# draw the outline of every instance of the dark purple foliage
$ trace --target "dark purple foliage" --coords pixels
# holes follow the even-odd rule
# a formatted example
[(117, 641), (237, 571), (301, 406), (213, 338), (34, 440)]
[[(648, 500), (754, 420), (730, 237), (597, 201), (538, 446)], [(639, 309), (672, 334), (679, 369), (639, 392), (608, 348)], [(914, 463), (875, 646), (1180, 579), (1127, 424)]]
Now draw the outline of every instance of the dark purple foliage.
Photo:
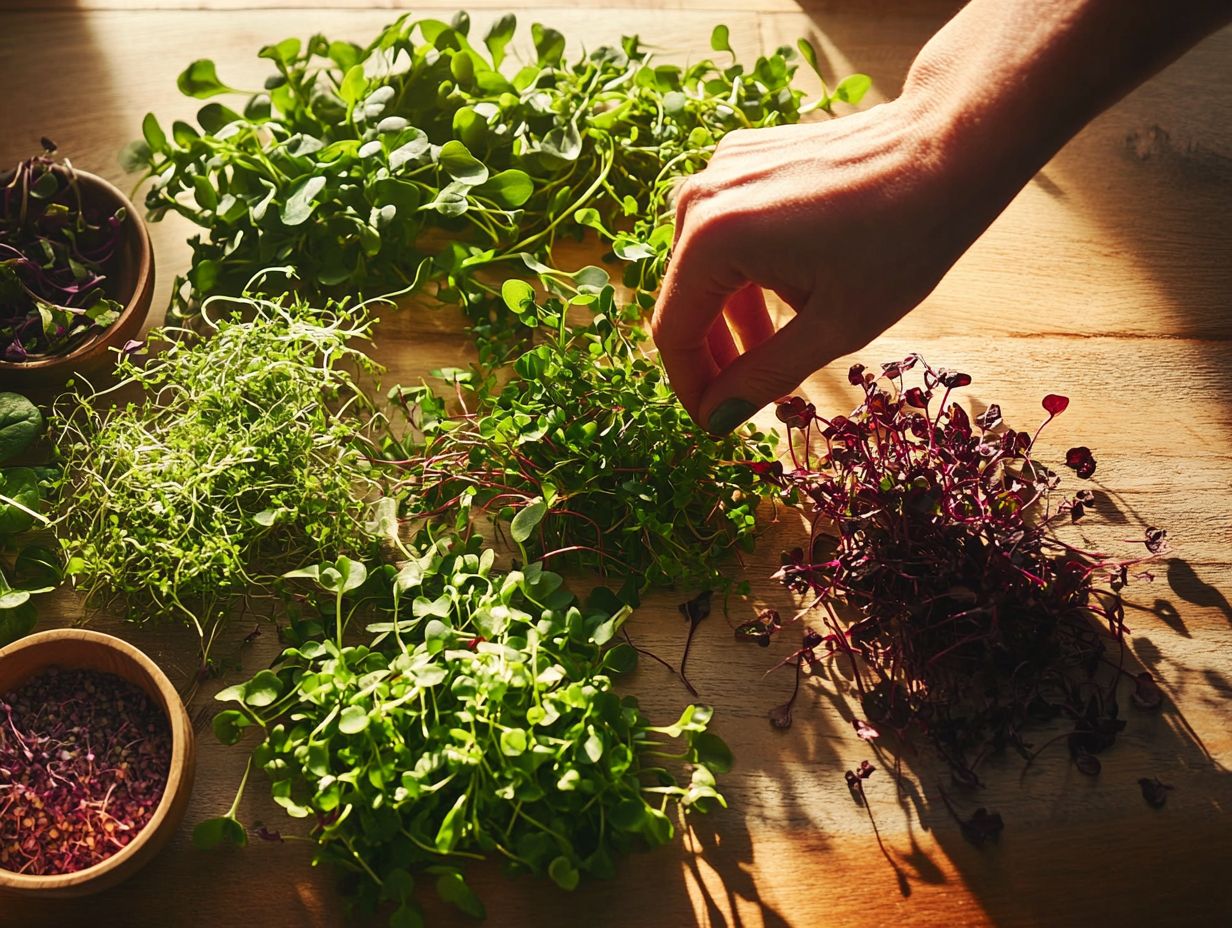
[(0, 179), (0, 359), (17, 362), (64, 354), (106, 329), (114, 322), (123, 307), (105, 294), (106, 274), (120, 244), (122, 224), (127, 220), (123, 209), (107, 212), (83, 201), (75, 172), (68, 163), (53, 159), (54, 144), (43, 138), (46, 154), (28, 159)]
[[(852, 723), (861, 739), (890, 731), (905, 741), (922, 738), (934, 746), (959, 786), (977, 788), (982, 758), (1009, 749), (1030, 760), (1039, 752), (1026, 739), (1031, 727), (1062, 718), (1073, 724), (1064, 737), (1080, 770), (1095, 775), (1100, 764), (1093, 756), (1112, 744), (1125, 722), (1117, 718), (1117, 686), (1131, 672), (1123, 668), (1126, 631), (1120, 591), (1131, 567), (1164, 551), (1163, 531), (1147, 534), (1148, 556), (1121, 560), (1065, 542), (1055, 532), (1063, 520), (1078, 519), (1096, 500), (1088, 489), (1055, 504), (1059, 475), (1033, 460), (1034, 434), (1005, 427), (995, 403), (974, 420), (948, 394), (972, 381), (967, 374), (931, 368), (914, 354), (909, 360), (921, 370), (923, 388), (902, 383), (903, 364), (884, 365), (880, 378), (856, 364), (848, 377), (863, 393), (863, 402), (851, 415), (825, 419), (796, 397), (780, 403), (780, 418), (788, 427), (791, 469), (760, 475), (810, 512), (812, 528), (808, 544), (784, 555), (777, 580), (807, 598), (822, 622), (788, 662), (800, 670), (826, 659), (845, 661), (867, 720)], [(963, 830), (985, 842), (1000, 833), (1001, 819), (982, 810)], [(1043, 400), (1048, 422), (1069, 407), (1069, 399), (1052, 393)], [(776, 728), (789, 726), (793, 698), (770, 714)], [(929, 409), (929, 396), (938, 386), (946, 389), (939, 408)]]
[(1080, 446), (1069, 449), (1066, 453), (1065, 464), (1076, 472), (1077, 476), (1082, 479), (1088, 479), (1093, 475), (1096, 469), (1096, 462), (1090, 449), (1084, 446)]

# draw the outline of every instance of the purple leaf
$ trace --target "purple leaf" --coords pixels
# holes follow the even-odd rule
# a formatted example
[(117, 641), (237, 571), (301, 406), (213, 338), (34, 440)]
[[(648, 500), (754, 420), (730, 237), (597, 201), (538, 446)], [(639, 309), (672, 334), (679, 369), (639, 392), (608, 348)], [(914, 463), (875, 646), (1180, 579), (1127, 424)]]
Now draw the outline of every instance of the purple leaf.
[(1048, 394), (1043, 398), (1042, 403), (1043, 407), (1048, 413), (1050, 417), (1054, 417), (1062, 413), (1068, 406), (1070, 401), (1067, 397), (1056, 394)]

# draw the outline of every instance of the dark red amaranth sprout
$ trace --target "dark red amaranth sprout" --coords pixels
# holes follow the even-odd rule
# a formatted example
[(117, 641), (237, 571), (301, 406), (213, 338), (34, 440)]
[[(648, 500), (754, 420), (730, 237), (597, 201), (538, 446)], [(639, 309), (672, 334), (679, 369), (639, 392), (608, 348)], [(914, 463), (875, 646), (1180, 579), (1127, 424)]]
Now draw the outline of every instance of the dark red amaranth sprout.
[[(1068, 408), (1068, 398), (1050, 393), (1042, 402), (1046, 417), (1033, 433), (1007, 428), (995, 403), (973, 418), (950, 395), (972, 381), (966, 373), (931, 367), (914, 354), (875, 373), (856, 364), (848, 377), (864, 394), (853, 414), (826, 419), (798, 396), (779, 403), (776, 415), (788, 431), (791, 465), (756, 469), (789, 500), (809, 509), (812, 526), (808, 545), (786, 554), (777, 578), (795, 593), (809, 597), (801, 616), (813, 612), (822, 620), (788, 661), (799, 672), (821, 660), (846, 661), (865, 716), (852, 724), (865, 742), (891, 731), (906, 741), (923, 738), (937, 749), (959, 786), (979, 786), (977, 767), (986, 756), (1011, 748), (1029, 761), (1043, 749), (1027, 741), (1032, 724), (1062, 718), (1073, 727), (1064, 737), (1079, 770), (1093, 776), (1100, 771), (1095, 755), (1111, 745), (1125, 722), (1118, 718), (1117, 688), (1127, 682), (1136, 707), (1157, 708), (1163, 697), (1149, 674), (1136, 674), (1124, 667), (1126, 630), (1121, 592), (1137, 565), (1166, 551), (1165, 532), (1152, 528), (1145, 535), (1146, 555), (1124, 559), (1072, 545), (1057, 536), (1056, 527), (1079, 520), (1097, 501), (1090, 490), (1057, 500), (1060, 477), (1032, 457), (1042, 427)], [(1083, 479), (1095, 472), (1095, 459), (1089, 447), (1070, 448), (1065, 463)], [(761, 643), (779, 627), (761, 617), (739, 628), (737, 637)], [(1000, 819), (987, 814), (963, 828), (988, 841), (1000, 830)], [(790, 725), (790, 702), (770, 713), (775, 727)], [(914, 368), (923, 382), (909, 387), (903, 380)]]
[(166, 716), (142, 689), (114, 675), (89, 670), (57, 670), (52, 667), (0, 698), (0, 868), (29, 875), (70, 874), (99, 863), (129, 844), (146, 825), (163, 796), (170, 767), (171, 737)]
[(120, 246), (125, 209), (103, 209), (83, 199), (77, 176), (69, 162), (54, 160), (55, 144), (44, 138), (44, 154), (22, 161), (14, 170), (0, 176), (0, 360), (20, 362), (64, 354), (108, 328), (117, 319), (123, 307), (104, 292), (108, 270)]

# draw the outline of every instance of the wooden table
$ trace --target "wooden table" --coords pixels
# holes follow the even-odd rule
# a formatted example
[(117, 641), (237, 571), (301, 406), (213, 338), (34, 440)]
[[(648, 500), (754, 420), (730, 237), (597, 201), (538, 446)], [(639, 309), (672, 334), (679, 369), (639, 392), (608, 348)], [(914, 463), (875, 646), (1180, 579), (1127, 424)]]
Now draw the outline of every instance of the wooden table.
[[(670, 849), (632, 856), (615, 879), (565, 894), (534, 880), (505, 881), (493, 868), (472, 871), (494, 926), (861, 925), (1217, 925), (1232, 920), (1231, 728), (1232, 668), (1232, 410), (1227, 385), (1232, 364), (1232, 30), (1210, 39), (1090, 126), (1038, 175), (920, 308), (859, 355), (871, 363), (918, 350), (935, 364), (957, 365), (973, 374), (972, 401), (999, 401), (1010, 420), (1036, 421), (1043, 392), (1065, 392), (1073, 405), (1046, 433), (1046, 455), (1082, 442), (1098, 451), (1103, 525), (1090, 534), (1118, 545), (1150, 523), (1166, 527), (1176, 547), (1152, 586), (1138, 588), (1129, 611), (1134, 655), (1163, 681), (1172, 703), (1160, 717), (1137, 713), (1095, 782), (1078, 774), (1059, 752), (1022, 775), (1015, 763), (991, 772), (979, 803), (1000, 811), (1008, 824), (999, 846), (979, 851), (965, 843), (938, 801), (939, 772), (925, 756), (905, 759), (914, 792), (901, 802), (886, 775), (868, 781), (869, 798), (894, 868), (882, 857), (865, 811), (852, 803), (841, 774), (871, 754), (853, 734), (842, 678), (812, 677), (790, 733), (773, 732), (765, 715), (791, 688), (788, 674), (762, 676), (792, 645), (787, 635), (769, 652), (736, 644), (721, 614), (702, 626), (690, 660), (691, 675), (738, 759), (724, 784), (731, 810), (702, 818)], [(127, 185), (114, 157), (151, 109), (164, 121), (190, 117), (198, 105), (177, 95), (174, 77), (193, 57), (212, 56), (228, 81), (253, 87), (268, 70), (254, 52), (269, 41), (316, 32), (362, 41), (393, 16), (393, 1), (303, 0), (287, 11), (280, 0), (9, 0), (0, 23), (0, 164), (26, 157), (47, 134), (79, 165)], [(258, 843), (240, 852), (198, 853), (187, 839), (193, 823), (226, 809), (244, 763), (243, 752), (219, 747), (208, 732), (209, 703), (198, 698), (199, 784), (187, 819), (173, 845), (133, 882), (96, 898), (55, 904), (1, 903), (1, 926), (330, 926), (346, 920), (329, 874), (310, 869), (305, 843)], [(589, 46), (635, 31), (677, 60), (706, 53), (711, 26), (726, 21), (741, 58), (809, 35), (831, 71), (865, 70), (875, 81), (870, 103), (895, 96), (915, 51), (953, 11), (953, 3), (761, 0), (756, 13), (740, 0), (547, 2), (518, 11), (523, 22), (544, 20)], [(379, 354), (395, 383), (468, 358), (467, 342), (448, 316), (406, 314), (389, 317), (378, 334)], [(134, 640), (183, 681), (193, 670), (193, 641), (177, 631), (136, 630), (100, 616), (94, 625)], [(758, 602), (789, 605), (769, 575), (800, 529), (794, 517), (772, 527), (746, 566)], [(671, 658), (681, 651), (683, 628), (670, 593), (638, 611), (631, 628), (639, 643)], [(159, 272), (155, 322), (175, 273), (186, 267), (188, 226), (172, 218), (152, 226)], [(661, 718), (687, 696), (668, 672), (648, 661), (631, 686)], [(855, 403), (842, 360), (810, 380), (805, 389), (820, 408), (843, 412)], [(1139, 796), (1138, 777), (1154, 775), (1175, 786), (1164, 810), (1151, 810)], [(44, 627), (79, 620), (80, 604), (68, 593), (42, 606)], [(243, 818), (281, 822), (260, 788), (248, 791)], [(249, 674), (274, 654), (273, 634), (267, 634), (238, 658)], [(479, 30), (509, 4), (478, 0), (469, 5)], [(470, 921), (426, 899), (431, 926), (462, 925)], [(736, 603), (729, 622), (751, 616), (749, 604)], [(439, 0), (423, 0), (416, 12), (450, 8)]]

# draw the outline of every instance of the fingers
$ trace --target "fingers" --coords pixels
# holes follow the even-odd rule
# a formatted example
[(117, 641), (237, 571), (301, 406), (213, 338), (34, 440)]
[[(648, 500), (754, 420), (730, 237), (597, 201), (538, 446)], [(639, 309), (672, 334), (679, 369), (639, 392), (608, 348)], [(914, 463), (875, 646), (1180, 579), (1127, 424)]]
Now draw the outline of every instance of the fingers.
[(694, 419), (699, 422), (701, 399), (706, 388), (719, 374), (720, 366), (735, 361), (735, 346), (730, 332), (722, 319), (722, 311), (728, 297), (744, 284), (707, 225), (693, 221), (697, 207), (686, 208), (687, 198), (682, 198), (677, 221), (684, 224), (664, 279), (651, 323), (651, 330), (669, 379), (682, 404)]
[(711, 355), (718, 369), (721, 370), (734, 362), (740, 353), (727, 322), (722, 315), (715, 320), (707, 337), (707, 344)]
[(767, 404), (794, 391), (807, 377), (847, 351), (846, 346), (827, 340), (824, 328), (818, 325), (819, 313), (807, 311), (794, 317), (778, 330), (724, 367), (704, 391), (700, 406), (701, 423), (713, 434), (727, 434)]
[[(724, 312), (729, 325), (739, 339), (743, 350), (747, 351), (760, 344), (772, 336), (775, 330), (766, 306), (764, 294), (761, 288), (754, 284), (749, 284), (729, 297)], [(727, 363), (720, 362), (720, 367), (727, 367)]]

